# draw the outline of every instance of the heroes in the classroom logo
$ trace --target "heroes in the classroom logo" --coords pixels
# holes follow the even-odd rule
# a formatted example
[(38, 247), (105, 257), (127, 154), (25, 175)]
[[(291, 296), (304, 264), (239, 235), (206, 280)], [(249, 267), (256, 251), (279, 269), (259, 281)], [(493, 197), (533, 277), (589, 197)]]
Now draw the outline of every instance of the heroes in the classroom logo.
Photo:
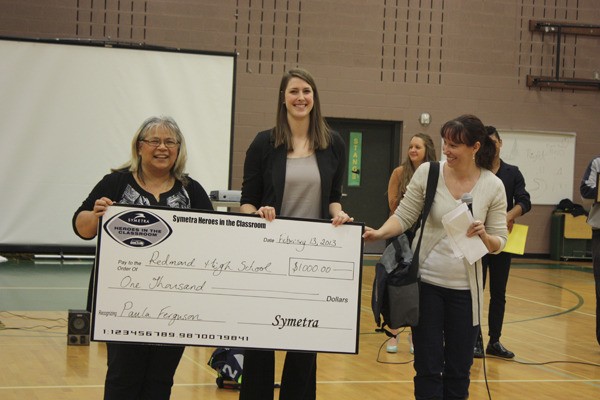
[(108, 235), (121, 244), (127, 247), (134, 248), (144, 248), (151, 247), (164, 241), (172, 234), (173, 230), (162, 218), (148, 211), (137, 211), (128, 211), (115, 215), (104, 225), (104, 229)]

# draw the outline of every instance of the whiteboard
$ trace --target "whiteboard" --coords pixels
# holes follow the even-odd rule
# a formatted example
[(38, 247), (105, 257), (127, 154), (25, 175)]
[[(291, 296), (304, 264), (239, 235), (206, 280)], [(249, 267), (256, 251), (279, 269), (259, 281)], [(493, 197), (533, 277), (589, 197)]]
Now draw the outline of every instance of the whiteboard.
[(498, 130), (502, 143), (501, 156), (502, 160), (509, 164), (516, 165), (522, 173), (525, 179), (527, 191), (530, 193), (532, 204), (545, 205), (555, 205), (565, 198), (573, 198), (573, 188), (576, 133), (538, 131), (512, 130)]
[(180, 127), (186, 140), (188, 152), (187, 172), (204, 186), (207, 192), (228, 188), (230, 176), (235, 65), (235, 55), (170, 49), (105, 46), (98, 43), (72, 43), (11, 40), (0, 40), (0, 192), (0, 250), (5, 248), (37, 252), (41, 249), (53, 252), (68, 248), (91, 247), (94, 243), (78, 238), (73, 232), (70, 218), (102, 176), (129, 160), (131, 141), (140, 124), (150, 116), (166, 115), (173, 117)]
[(216, 347), (235, 347), (357, 354), (360, 320), (360, 301), (363, 224), (351, 223), (336, 227), (326, 220), (310, 220), (279, 217), (271, 222), (245, 214), (116, 205), (109, 207), (103, 218), (98, 239), (94, 285), (92, 340), (103, 341), (192, 345)]
[[(545, 205), (555, 205), (565, 198), (572, 198), (573, 188), (576, 134), (568, 132), (534, 131), (520, 130), (503, 130), (497, 129), (503, 144), (500, 155), (501, 159), (506, 163), (517, 166), (523, 175), (526, 183), (526, 189), (530, 194), (532, 204)], [(441, 161), (446, 159), (442, 151)], [(440, 146), (443, 150), (443, 138)]]

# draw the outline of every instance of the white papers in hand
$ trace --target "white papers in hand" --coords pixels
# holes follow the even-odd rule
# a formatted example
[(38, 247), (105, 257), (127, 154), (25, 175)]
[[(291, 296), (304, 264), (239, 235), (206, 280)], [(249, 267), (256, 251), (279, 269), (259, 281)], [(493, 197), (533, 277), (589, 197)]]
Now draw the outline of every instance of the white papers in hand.
[(466, 204), (462, 202), (457, 208), (442, 217), (442, 223), (449, 238), (455, 255), (466, 258), (471, 265), (489, 252), (479, 236), (467, 237), (466, 233), (470, 225), (474, 220)]

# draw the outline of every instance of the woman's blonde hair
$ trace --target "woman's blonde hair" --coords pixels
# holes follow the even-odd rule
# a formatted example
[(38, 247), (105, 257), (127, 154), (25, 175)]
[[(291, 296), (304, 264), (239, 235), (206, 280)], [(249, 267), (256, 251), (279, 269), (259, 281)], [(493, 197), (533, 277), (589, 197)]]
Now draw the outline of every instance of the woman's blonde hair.
[[(415, 166), (411, 163), (410, 157), (406, 157), (405, 161), (400, 165), (403, 167), (400, 181), (399, 185), (398, 198), (401, 199), (403, 197), (407, 187), (414, 174), (415, 170)], [(423, 162), (437, 161), (434, 144), (432, 139), (429, 135), (422, 133), (417, 133), (411, 137), (411, 140), (416, 137), (421, 139), (424, 143), (425, 147), (425, 156)]]
[(160, 127), (171, 133), (179, 144), (177, 158), (170, 172), (173, 177), (186, 185), (188, 180), (185, 170), (187, 159), (187, 149), (184, 137), (179, 127), (172, 117), (165, 116), (151, 117), (147, 119), (140, 125), (133, 138), (131, 144), (131, 156), (130, 160), (120, 167), (116, 169), (112, 169), (112, 171), (118, 171), (127, 170), (139, 178), (143, 182), (143, 173), (141, 165), (142, 161), (139, 151), (140, 142), (146, 138), (151, 132)]

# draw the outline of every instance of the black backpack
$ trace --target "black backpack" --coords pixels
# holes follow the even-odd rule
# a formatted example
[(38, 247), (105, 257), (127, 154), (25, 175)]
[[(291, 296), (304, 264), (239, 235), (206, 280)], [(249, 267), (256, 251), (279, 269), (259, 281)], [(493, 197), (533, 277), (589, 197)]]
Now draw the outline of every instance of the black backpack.
[(244, 353), (242, 349), (224, 348), (216, 348), (213, 352), (208, 362), (208, 365), (218, 372), (218, 376), (216, 379), (217, 386), (220, 388), (231, 389), (240, 389), (242, 380), (243, 365)]
[[(408, 237), (403, 234), (394, 239), (385, 249), (379, 261), (376, 265), (371, 304), (375, 320), (378, 327), (377, 331), (382, 331), (389, 337), (395, 336), (385, 326), (395, 329), (404, 326), (415, 326), (418, 321), (418, 259), (423, 229), (422, 225), (419, 238), (414, 254), (411, 250)], [(428, 176), (425, 201), (421, 217), (421, 224), (424, 225), (432, 205), (437, 185), (439, 174), (439, 162), (431, 162)], [(395, 309), (407, 319), (397, 325), (394, 320), (399, 318), (393, 318), (390, 301), (390, 290), (394, 290), (394, 297), (403, 304), (397, 304)], [(396, 288), (403, 287), (401, 291)], [(412, 323), (407, 323), (408, 319)], [(397, 316), (398, 312), (393, 314)]]
[(570, 199), (566, 198), (560, 201), (556, 207), (555, 212), (563, 212), (572, 214), (574, 217), (582, 215), (588, 215), (588, 213), (582, 205), (573, 203)]
[(394, 239), (385, 249), (380, 260), (376, 265), (376, 269), (371, 302), (371, 305), (376, 324), (384, 332), (389, 336), (393, 335), (385, 327), (390, 325), (391, 318), (390, 311), (389, 297), (387, 293), (388, 285), (393, 281), (405, 278), (408, 274), (413, 257), (413, 253), (410, 248), (409, 239), (403, 234)]

